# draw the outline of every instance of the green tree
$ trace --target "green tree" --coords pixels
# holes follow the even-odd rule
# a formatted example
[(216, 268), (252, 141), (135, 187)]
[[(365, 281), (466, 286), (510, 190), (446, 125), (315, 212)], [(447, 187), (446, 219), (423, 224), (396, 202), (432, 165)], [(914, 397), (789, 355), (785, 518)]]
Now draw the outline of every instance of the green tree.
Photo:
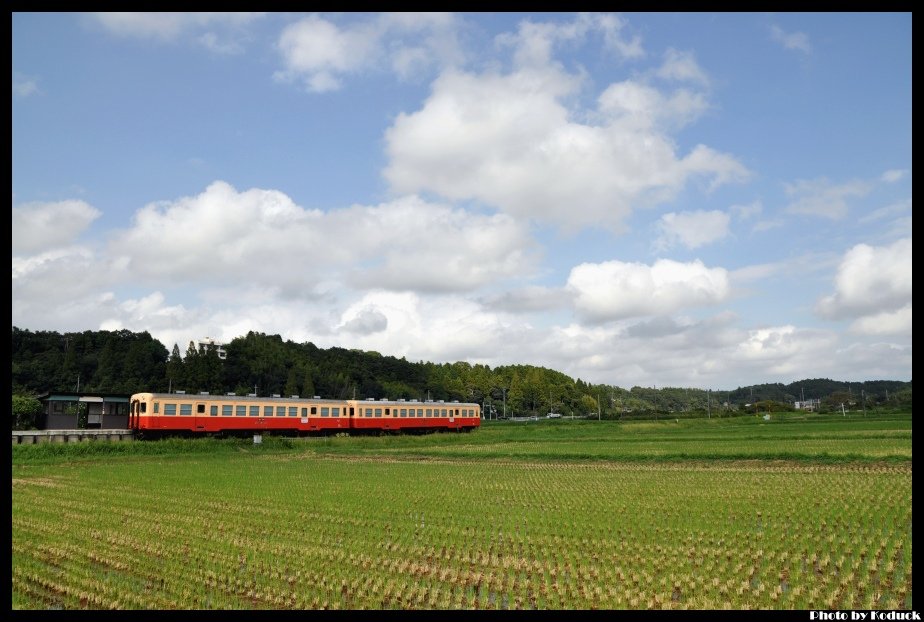
[(178, 388), (183, 384), (184, 376), (183, 360), (181, 357), (178, 345), (175, 343), (166, 365), (166, 372), (168, 380), (168, 389), (172, 390)]
[(42, 411), (42, 406), (40, 401), (34, 396), (19, 395), (12, 395), (12, 429), (17, 430), (28, 430), (37, 428)]

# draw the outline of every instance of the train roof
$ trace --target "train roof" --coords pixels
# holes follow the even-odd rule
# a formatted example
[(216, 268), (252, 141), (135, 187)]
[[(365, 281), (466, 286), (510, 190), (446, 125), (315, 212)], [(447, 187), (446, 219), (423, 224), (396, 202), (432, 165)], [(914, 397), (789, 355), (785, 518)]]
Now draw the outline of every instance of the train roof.
[(288, 396), (275, 395), (271, 396), (259, 396), (250, 394), (245, 396), (223, 394), (197, 393), (184, 393), (180, 392), (168, 393), (158, 393), (144, 392), (135, 394), (131, 397), (149, 395), (153, 398), (182, 400), (187, 399), (234, 401), (262, 401), (311, 402), (326, 402), (335, 403), (354, 402), (357, 406), (366, 405), (378, 405), (397, 406), (413, 404), (434, 407), (450, 407), (454, 405), (472, 407), (480, 407), (478, 403), (438, 400), (417, 400), (397, 399), (393, 400), (384, 398), (377, 399), (373, 398), (361, 399), (344, 399), (322, 398), (318, 396), (309, 397), (296, 395)]

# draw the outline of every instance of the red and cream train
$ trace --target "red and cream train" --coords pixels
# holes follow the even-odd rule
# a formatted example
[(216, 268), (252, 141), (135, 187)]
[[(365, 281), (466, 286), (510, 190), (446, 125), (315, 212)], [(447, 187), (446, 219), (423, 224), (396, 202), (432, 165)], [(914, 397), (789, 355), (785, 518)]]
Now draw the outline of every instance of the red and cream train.
[(480, 425), (481, 415), (479, 404), (437, 401), (375, 400), (344, 400), (292, 397), (271, 397), (170, 393), (138, 393), (130, 397), (129, 428), (141, 433), (191, 432), (195, 433), (248, 432), (311, 433), (365, 431), (417, 431), (440, 430), (470, 431)]

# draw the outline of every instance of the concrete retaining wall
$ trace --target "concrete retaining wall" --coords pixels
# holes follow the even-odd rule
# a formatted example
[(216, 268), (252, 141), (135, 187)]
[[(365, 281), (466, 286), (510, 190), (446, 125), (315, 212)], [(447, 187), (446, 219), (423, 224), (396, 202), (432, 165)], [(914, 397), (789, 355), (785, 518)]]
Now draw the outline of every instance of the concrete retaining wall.
[(61, 442), (106, 441), (126, 441), (133, 440), (134, 436), (133, 431), (129, 429), (85, 429), (83, 430), (46, 430), (12, 431), (12, 444), (30, 444), (46, 442)]

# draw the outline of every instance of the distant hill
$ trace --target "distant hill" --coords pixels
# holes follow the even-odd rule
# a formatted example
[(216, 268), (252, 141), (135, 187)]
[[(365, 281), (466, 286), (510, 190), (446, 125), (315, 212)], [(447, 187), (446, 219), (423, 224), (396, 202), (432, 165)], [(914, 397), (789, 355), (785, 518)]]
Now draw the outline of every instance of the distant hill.
[(855, 404), (865, 397), (867, 406), (911, 407), (911, 382), (883, 380), (844, 382), (827, 379), (807, 379), (787, 384), (773, 383), (710, 391), (692, 388), (630, 388), (591, 384), (550, 369), (530, 365), (486, 366), (459, 362), (451, 363), (413, 362), (375, 352), (334, 347), (324, 350), (309, 342), (297, 343), (273, 335), (251, 332), (223, 346), (228, 357), (220, 360), (214, 351), (200, 352), (191, 341), (182, 354), (178, 343), (170, 350), (146, 332), (116, 331), (89, 331), (62, 334), (52, 331), (31, 331), (12, 327), (12, 388), (14, 394), (35, 394), (48, 391), (92, 391), (120, 393), (173, 390), (291, 395), (317, 395), (330, 398), (393, 398), (475, 401), (500, 415), (558, 413), (583, 416), (602, 412), (602, 417), (616, 417), (626, 413), (651, 412), (688, 413), (739, 409), (756, 402), (769, 401), (787, 404), (816, 398), (832, 408), (841, 403)]

